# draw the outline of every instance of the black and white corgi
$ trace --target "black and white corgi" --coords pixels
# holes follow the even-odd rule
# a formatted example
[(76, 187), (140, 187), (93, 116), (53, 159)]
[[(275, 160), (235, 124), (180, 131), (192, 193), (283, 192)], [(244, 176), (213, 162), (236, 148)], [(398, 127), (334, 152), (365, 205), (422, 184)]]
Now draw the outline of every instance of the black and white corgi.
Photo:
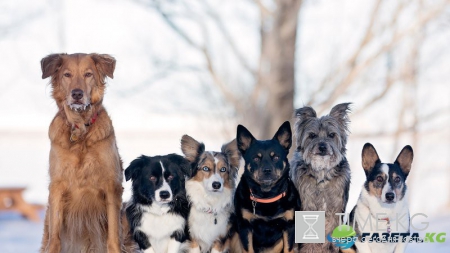
[(185, 178), (190, 172), (189, 162), (180, 155), (170, 154), (170, 155), (149, 157), (143, 155), (133, 161), (125, 171), (126, 180), (132, 180), (132, 189), (133, 195), (126, 208), (126, 215), (129, 223), (132, 236), (139, 246), (142, 251), (146, 253), (176, 253), (181, 252), (186, 245), (187, 233), (187, 220), (189, 212), (189, 208), (185, 190)]
[(181, 148), (186, 158), (191, 164), (192, 172), (192, 176), (186, 183), (186, 190), (190, 204), (190, 211), (188, 221), (190, 240), (190, 252), (204, 253), (209, 252), (214, 253), (227, 252), (229, 248), (230, 232), (231, 227), (230, 216), (233, 210), (233, 199), (235, 188), (235, 183), (240, 161), (240, 154), (235, 140), (227, 144), (223, 145), (220, 152), (205, 151), (205, 146), (188, 135), (184, 135), (181, 140)]
[[(375, 242), (378, 241), (369, 242), (373, 237), (374, 233), (378, 233), (381, 241), (384, 235), (387, 236), (386, 240), (399, 233), (405, 233), (409, 232), (410, 226), (410, 220), (408, 204), (406, 180), (411, 168), (413, 157), (413, 149), (408, 145), (402, 149), (394, 163), (382, 163), (375, 149), (370, 143), (366, 143), (363, 148), (362, 153), (362, 164), (367, 179), (363, 186), (362, 191), (356, 205), (350, 215), (350, 224), (354, 224), (355, 230), (360, 239), (355, 242), (354, 249), (362, 253), (370, 252), (397, 253), (405, 251), (407, 244), (400, 235), (398, 242)], [(365, 234), (364, 238), (360, 237)]]

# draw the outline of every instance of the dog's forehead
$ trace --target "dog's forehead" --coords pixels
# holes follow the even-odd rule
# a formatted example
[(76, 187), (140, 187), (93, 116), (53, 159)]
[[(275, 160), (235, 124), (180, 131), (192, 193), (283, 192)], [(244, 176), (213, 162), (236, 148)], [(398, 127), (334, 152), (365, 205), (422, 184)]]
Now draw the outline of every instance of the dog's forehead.
[(278, 154), (284, 151), (284, 150), (280, 143), (276, 140), (270, 139), (272, 140), (257, 140), (251, 145), (246, 153), (246, 154), (250, 154), (252, 156), (260, 154), (263, 155), (272, 154), (270, 153), (274, 152)]
[(402, 170), (399, 165), (394, 163), (395, 164), (386, 164), (389, 168), (389, 173), (390, 177), (394, 178), (393, 177), (394, 175), (397, 176), (401, 176), (399, 177), (404, 178), (404, 174)]
[(74, 69), (82, 69), (93, 68), (95, 67), (95, 63), (91, 56), (87, 54), (83, 54), (79, 53), (81, 54), (77, 54), (65, 55), (63, 57), (63, 68)]

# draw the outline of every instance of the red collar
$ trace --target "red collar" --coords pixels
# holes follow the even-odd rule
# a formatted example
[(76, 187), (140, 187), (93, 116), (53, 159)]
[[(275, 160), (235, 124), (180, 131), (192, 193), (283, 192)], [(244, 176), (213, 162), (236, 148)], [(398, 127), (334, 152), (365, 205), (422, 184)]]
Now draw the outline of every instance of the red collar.
[(286, 191), (272, 198), (264, 199), (260, 198), (256, 198), (253, 194), (250, 188), (250, 199), (255, 202), (262, 203), (272, 203), (279, 200), (286, 195)]
[[(96, 120), (98, 116), (98, 113), (95, 113), (94, 115), (89, 122), (90, 123), (85, 124), (86, 128), (88, 126), (90, 126), (95, 123)], [(79, 129), (78, 125), (75, 124), (75, 128)]]

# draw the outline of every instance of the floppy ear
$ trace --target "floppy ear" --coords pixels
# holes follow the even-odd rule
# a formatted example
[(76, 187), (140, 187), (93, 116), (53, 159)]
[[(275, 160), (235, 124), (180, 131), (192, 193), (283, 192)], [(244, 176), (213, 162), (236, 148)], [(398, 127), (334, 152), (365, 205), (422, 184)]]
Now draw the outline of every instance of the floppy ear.
[(351, 110), (350, 107), (351, 103), (342, 103), (333, 107), (330, 112), (330, 116), (334, 118), (342, 125), (347, 126), (350, 121), (348, 115), (348, 114)]
[(289, 121), (285, 121), (280, 127), (276, 133), (273, 138), (274, 140), (278, 140), (279, 142), (287, 152), (288, 154), (289, 152), (289, 150), (292, 144), (292, 133)]
[(236, 169), (236, 171), (239, 169), (241, 156), (239, 151), (237, 147), (237, 143), (236, 139), (235, 139), (230, 142), (226, 144), (223, 145), (221, 149), (221, 152), (225, 154), (231, 166), (231, 167)]
[(182, 174), (188, 177), (191, 177), (192, 172), (191, 171), (191, 167), (188, 160), (181, 156), (176, 154), (170, 154), (168, 157), (169, 160), (174, 163), (180, 166), (180, 167)]
[(197, 141), (195, 139), (188, 135), (183, 135), (181, 141), (181, 148), (183, 153), (188, 161), (192, 163), (197, 163), (200, 156), (205, 150), (205, 146), (204, 144)]
[(375, 149), (372, 144), (368, 143), (366, 143), (363, 148), (362, 153), (362, 165), (366, 175), (366, 177), (375, 166), (376, 164), (381, 163), (381, 162), (377, 153)]
[(405, 177), (407, 177), (411, 169), (411, 167), (413, 159), (413, 150), (411, 146), (410, 145), (406, 145), (401, 151), (395, 161), (395, 163), (399, 165), (405, 175)]
[(237, 143), (237, 146), (242, 155), (244, 155), (246, 151), (256, 139), (253, 136), (244, 126), (240, 125), (238, 125), (237, 130), (237, 135), (236, 139)]
[(130, 181), (128, 180), (132, 179), (134, 180), (138, 174), (139, 171), (144, 167), (145, 163), (146, 162), (150, 160), (150, 158), (146, 156), (143, 155), (138, 158), (132, 161), (129, 166), (125, 169), (125, 175), (126, 181)]
[(63, 61), (61, 55), (66, 55), (64, 54), (52, 54), (43, 58), (41, 61), (42, 79), (44, 79), (54, 74), (59, 70), (61, 66)]
[(91, 58), (93, 59), (98, 70), (103, 76), (107, 76), (113, 79), (114, 78), (113, 74), (115, 69), (116, 61), (113, 57), (107, 54), (91, 54)]

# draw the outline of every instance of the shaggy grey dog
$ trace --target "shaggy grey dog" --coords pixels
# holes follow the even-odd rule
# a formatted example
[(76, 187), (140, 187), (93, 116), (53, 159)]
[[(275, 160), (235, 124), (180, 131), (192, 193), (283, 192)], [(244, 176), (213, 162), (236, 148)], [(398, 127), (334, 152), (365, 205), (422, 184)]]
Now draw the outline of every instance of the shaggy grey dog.
[[(349, 131), (348, 128), (349, 120), (348, 115), (350, 103), (344, 103), (334, 106), (328, 115), (318, 118), (314, 109), (310, 107), (305, 107), (295, 110), (295, 116), (296, 120), (295, 127), (295, 135), (297, 148), (291, 161), (291, 177), (300, 195), (302, 206), (302, 211), (325, 211), (326, 221), (325, 229), (327, 235), (332, 233), (333, 229), (339, 225), (339, 216), (334, 213), (344, 213), (348, 199), (350, 183), (350, 168), (345, 156), (347, 139)], [(324, 244), (302, 244), (300, 252), (304, 253), (333, 252), (339, 252), (339, 249), (326, 239)]]

